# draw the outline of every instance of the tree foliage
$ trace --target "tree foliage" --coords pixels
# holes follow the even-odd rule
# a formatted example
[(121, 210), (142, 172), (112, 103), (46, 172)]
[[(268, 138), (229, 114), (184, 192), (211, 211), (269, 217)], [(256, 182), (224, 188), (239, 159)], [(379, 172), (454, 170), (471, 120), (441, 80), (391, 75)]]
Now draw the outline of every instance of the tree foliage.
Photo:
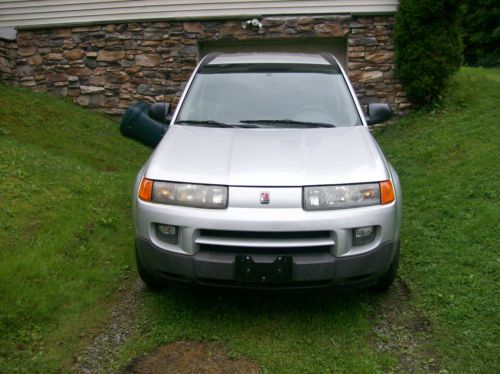
[(460, 22), (462, 9), (460, 0), (400, 0), (399, 9), (396, 16), (395, 35), (396, 60), (398, 75), (410, 100), (417, 105), (427, 105), (438, 99), (448, 80), (461, 66), (463, 48), (460, 29)]
[(465, 62), (470, 65), (491, 66), (500, 66), (500, 0), (466, 0), (465, 14), (463, 22), (464, 52)]

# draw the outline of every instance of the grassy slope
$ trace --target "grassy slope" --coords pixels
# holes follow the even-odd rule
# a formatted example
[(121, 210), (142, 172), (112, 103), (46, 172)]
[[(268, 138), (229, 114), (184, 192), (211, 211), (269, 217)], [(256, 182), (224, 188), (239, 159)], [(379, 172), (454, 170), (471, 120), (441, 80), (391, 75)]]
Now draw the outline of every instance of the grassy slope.
[[(0, 371), (53, 371), (79, 352), (78, 335), (98, 325), (106, 316), (106, 297), (117, 295), (120, 284), (127, 284), (132, 258), (129, 200), (133, 176), (147, 156), (148, 150), (117, 135), (116, 125), (103, 117), (75, 107), (60, 100), (0, 86), (0, 276)], [(411, 288), (412, 302), (402, 307), (419, 309), (432, 322), (430, 347), (443, 366), (454, 372), (497, 372), (500, 366), (498, 360), (498, 267), (499, 263), (498, 210), (498, 131), (500, 75), (498, 71), (464, 69), (454, 82), (448, 102), (436, 113), (418, 113), (402, 120), (398, 125), (379, 132), (377, 138), (390, 160), (399, 171), (405, 194), (405, 217), (403, 229), (402, 276)], [(208, 294), (174, 289), (162, 294), (145, 293), (142, 318), (144, 335), (137, 336), (123, 349), (119, 361), (128, 362), (133, 354), (144, 352), (158, 344), (178, 339), (215, 340), (225, 343), (234, 355), (246, 355), (256, 360), (266, 372), (306, 373), (390, 371), (398, 363), (392, 353), (381, 353), (374, 349), (373, 314), (381, 298), (368, 292), (285, 295)]]
[(147, 158), (148, 150), (120, 136), (114, 121), (75, 106), (66, 101), (0, 85), (0, 260), (0, 372), (33, 371), (43, 372), (56, 371), (63, 361), (75, 356), (79, 346), (79, 335), (106, 318), (105, 300), (116, 293), (117, 289), (131, 274), (135, 278), (131, 244), (133, 240), (129, 203), (133, 179), (142, 162)]
[(399, 172), (405, 196), (405, 214), (402, 232), (402, 276), (412, 289), (415, 304), (426, 313), (433, 323), (435, 343), (448, 367), (455, 372), (498, 372), (500, 368), (499, 359), (500, 316), (499, 303), (500, 245), (499, 222), (500, 207), (498, 199), (500, 175), (499, 127), (500, 109), (500, 70), (463, 69), (452, 83), (447, 101), (436, 113), (418, 113), (401, 120), (398, 125), (380, 133), (377, 137), (386, 154)]

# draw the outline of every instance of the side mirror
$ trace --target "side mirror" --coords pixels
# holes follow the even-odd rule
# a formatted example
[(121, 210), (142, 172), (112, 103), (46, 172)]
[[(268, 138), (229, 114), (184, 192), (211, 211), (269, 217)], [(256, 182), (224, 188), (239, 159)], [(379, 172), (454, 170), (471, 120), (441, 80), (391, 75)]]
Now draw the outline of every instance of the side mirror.
[[(162, 103), (152, 105), (145, 102), (138, 102), (127, 109), (120, 123), (120, 130), (123, 135), (139, 141), (144, 144), (153, 148), (156, 147), (168, 129), (168, 117), (164, 115), (168, 112), (168, 103), (166, 106)], [(154, 105), (157, 105), (157, 109), (151, 110)]]
[(370, 103), (367, 107), (367, 115), (366, 120), (368, 125), (372, 125), (376, 124), (381, 123), (393, 117), (393, 113), (389, 105), (390, 104), (382, 103)]
[(170, 111), (170, 104), (162, 102), (158, 103), (152, 104), (148, 112), (149, 116), (153, 119), (159, 122), (166, 124), (168, 124), (168, 118), (167, 118)]

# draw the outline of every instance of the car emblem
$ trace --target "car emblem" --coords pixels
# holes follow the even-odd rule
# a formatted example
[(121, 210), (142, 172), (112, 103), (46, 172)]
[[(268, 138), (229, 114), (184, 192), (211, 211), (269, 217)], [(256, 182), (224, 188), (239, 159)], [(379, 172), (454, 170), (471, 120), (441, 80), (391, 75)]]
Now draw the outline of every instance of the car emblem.
[(270, 200), (270, 193), (268, 192), (261, 192), (260, 197), (260, 203), (263, 204), (269, 204)]

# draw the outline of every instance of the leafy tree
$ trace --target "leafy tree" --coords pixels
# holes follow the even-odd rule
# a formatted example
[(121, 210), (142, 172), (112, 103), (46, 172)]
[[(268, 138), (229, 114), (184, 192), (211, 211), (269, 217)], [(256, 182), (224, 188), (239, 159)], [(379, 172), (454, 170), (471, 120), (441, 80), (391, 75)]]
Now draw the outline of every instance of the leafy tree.
[(470, 65), (493, 66), (500, 66), (500, 0), (468, 0), (466, 3), (464, 20), (462, 25), (464, 32), (464, 52), (465, 62)]
[(429, 105), (438, 99), (448, 80), (461, 66), (463, 48), (460, 29), (460, 22), (462, 9), (460, 0), (400, 0), (398, 12), (396, 16), (395, 35), (396, 60), (398, 75), (410, 100), (417, 105)]

